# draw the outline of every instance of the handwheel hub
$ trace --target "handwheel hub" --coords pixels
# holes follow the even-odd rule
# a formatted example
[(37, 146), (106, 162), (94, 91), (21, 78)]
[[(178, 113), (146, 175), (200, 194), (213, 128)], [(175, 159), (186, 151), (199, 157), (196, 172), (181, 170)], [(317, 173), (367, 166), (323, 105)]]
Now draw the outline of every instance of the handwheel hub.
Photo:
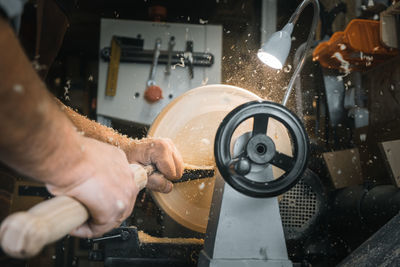
[(255, 163), (260, 164), (265, 164), (269, 162), (274, 156), (276, 151), (274, 142), (273, 142), (271, 138), (265, 134), (258, 134), (254, 136), (248, 141), (246, 148), (246, 151), (249, 158), (250, 159)]

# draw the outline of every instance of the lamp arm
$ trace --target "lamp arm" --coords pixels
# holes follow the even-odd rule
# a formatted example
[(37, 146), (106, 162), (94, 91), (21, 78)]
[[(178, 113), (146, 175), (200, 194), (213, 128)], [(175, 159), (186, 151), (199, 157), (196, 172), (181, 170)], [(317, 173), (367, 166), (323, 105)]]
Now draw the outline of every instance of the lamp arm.
[(306, 55), (311, 46), (314, 36), (319, 18), (320, 9), (319, 5), (318, 0), (304, 0), (297, 8), (295, 12), (294, 12), (289, 20), (288, 24), (291, 23), (294, 25), (297, 21), (301, 13), (308, 4), (312, 3), (314, 7), (313, 21), (312, 22), (310, 31), (307, 39), (305, 48), (302, 57), (297, 66), (289, 82), (289, 84), (284, 96), (282, 103), (283, 106), (286, 106), (288, 100), (297, 76), (298, 76), (304, 64)]

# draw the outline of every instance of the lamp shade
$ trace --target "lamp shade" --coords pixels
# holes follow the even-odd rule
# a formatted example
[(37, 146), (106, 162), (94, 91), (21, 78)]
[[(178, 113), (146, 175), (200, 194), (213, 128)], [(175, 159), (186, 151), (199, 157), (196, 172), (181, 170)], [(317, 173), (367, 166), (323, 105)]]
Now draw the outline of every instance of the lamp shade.
[(288, 23), (282, 30), (274, 33), (262, 46), (259, 50), (257, 54), (260, 60), (265, 64), (273, 68), (278, 69), (282, 68), (288, 56), (291, 46), (291, 35), (293, 28), (293, 23)]

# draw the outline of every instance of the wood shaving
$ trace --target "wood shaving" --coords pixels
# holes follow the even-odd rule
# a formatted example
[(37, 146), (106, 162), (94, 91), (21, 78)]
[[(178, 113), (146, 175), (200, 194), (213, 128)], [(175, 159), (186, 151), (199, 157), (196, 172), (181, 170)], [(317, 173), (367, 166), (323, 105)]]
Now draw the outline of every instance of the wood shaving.
[(138, 235), (140, 243), (153, 243), (180, 244), (196, 244), (201, 245), (205, 244), (203, 239), (191, 238), (180, 238), (154, 237), (141, 231), (138, 231)]
[(184, 169), (189, 170), (200, 170), (198, 169), (205, 170), (211, 170), (215, 169), (215, 166), (211, 165), (201, 165), (203, 166), (194, 165), (186, 163), (184, 165)]

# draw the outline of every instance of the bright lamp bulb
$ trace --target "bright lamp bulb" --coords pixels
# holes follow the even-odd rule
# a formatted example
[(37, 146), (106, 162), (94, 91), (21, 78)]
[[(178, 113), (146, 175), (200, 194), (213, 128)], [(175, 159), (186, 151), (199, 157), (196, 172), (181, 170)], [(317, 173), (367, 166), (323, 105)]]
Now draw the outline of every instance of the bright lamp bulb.
[(282, 69), (283, 65), (283, 63), (276, 57), (268, 53), (263, 51), (259, 51), (257, 54), (259, 59), (265, 64), (275, 69)]
[(288, 56), (291, 45), (291, 33), (293, 29), (293, 24), (289, 23), (280, 31), (276, 32), (271, 35), (267, 42), (262, 45), (257, 54), (259, 59), (265, 64), (275, 69), (282, 69)]

